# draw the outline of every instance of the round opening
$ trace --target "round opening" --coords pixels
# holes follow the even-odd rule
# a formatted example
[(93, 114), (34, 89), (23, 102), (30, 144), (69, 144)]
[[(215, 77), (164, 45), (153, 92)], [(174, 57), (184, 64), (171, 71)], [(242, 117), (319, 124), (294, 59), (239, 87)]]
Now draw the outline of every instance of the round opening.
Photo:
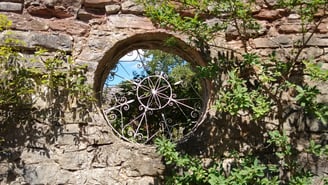
[(205, 119), (205, 114), (208, 107), (211, 88), (211, 84), (209, 80), (197, 78), (195, 71), (195, 66), (205, 66), (206, 64), (198, 51), (191, 47), (180, 39), (170, 34), (163, 32), (148, 32), (146, 33), (137, 34), (115, 43), (111, 49), (107, 51), (97, 67), (94, 78), (94, 89), (97, 93), (97, 97), (107, 120), (113, 131), (121, 138), (127, 141), (148, 144), (153, 144), (156, 137), (166, 137), (174, 141), (181, 141), (189, 137)]
[(102, 103), (104, 111), (115, 133), (125, 140), (141, 143), (152, 144), (155, 137), (166, 137), (174, 141), (178, 141), (193, 130), (197, 124), (202, 114), (203, 108), (203, 95), (202, 84), (198, 79), (191, 64), (180, 57), (176, 55), (164, 52), (160, 50), (151, 50), (139, 49), (131, 52), (122, 57), (110, 72), (105, 82), (102, 93)]

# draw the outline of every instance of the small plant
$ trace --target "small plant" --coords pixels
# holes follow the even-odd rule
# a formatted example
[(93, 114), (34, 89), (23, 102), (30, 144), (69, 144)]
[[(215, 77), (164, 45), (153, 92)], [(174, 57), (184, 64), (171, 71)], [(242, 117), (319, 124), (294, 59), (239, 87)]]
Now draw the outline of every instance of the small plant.
[(208, 167), (204, 167), (201, 161), (197, 158), (182, 154), (176, 151), (176, 145), (166, 139), (157, 139), (155, 143), (158, 149), (158, 151), (163, 157), (165, 162), (170, 170), (165, 179), (165, 184), (172, 185), (184, 185), (188, 184), (211, 185), (238, 185), (242, 184), (263, 185), (270, 185), (279, 184), (279, 179), (276, 175), (277, 169), (275, 165), (268, 165), (262, 163), (256, 158), (250, 156), (242, 157), (235, 156), (236, 166), (232, 168), (230, 174), (226, 176), (227, 172), (223, 167), (222, 162), (214, 162), (214, 164)]

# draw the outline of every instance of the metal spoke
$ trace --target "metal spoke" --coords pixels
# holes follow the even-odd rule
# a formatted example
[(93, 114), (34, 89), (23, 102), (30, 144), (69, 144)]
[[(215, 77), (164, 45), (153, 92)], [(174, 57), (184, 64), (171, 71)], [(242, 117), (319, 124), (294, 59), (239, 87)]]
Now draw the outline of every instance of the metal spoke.
[[(172, 140), (179, 140), (186, 133), (192, 130), (201, 114), (201, 110), (202, 100), (199, 94), (199, 89), (191, 84), (187, 86), (184, 81), (173, 81), (168, 74), (156, 71), (150, 74), (136, 76), (134, 79), (127, 79), (127, 77), (135, 75), (135, 73), (125, 76), (119, 73), (118, 67), (123, 67), (124, 74), (131, 72), (121, 64), (117, 64), (115, 69), (110, 72), (105, 84), (109, 94), (104, 94), (107, 98), (107, 107), (104, 111), (108, 118), (108, 122), (116, 134), (121, 138), (127, 141), (149, 144), (153, 143), (154, 138), (160, 136), (164, 136)], [(139, 56), (134, 59), (141, 60), (136, 66), (147, 69), (147, 61), (142, 61), (143, 56)], [(121, 79), (117, 84), (110, 85), (110, 81), (116, 80)], [(182, 93), (185, 88), (190, 88)], [(187, 97), (185, 92), (190, 93)]]

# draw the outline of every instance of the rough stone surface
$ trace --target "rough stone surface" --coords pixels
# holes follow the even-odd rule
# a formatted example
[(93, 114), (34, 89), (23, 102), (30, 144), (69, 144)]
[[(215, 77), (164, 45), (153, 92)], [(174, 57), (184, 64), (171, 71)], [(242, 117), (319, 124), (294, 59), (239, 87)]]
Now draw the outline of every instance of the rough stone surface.
[(98, 14), (91, 11), (87, 11), (83, 9), (84, 10), (79, 10), (77, 14), (77, 19), (85, 22), (89, 22), (89, 20), (100, 18), (104, 17), (102, 15), (102, 13)]
[(84, 6), (87, 7), (95, 7), (100, 8), (98, 7), (102, 8), (106, 6), (104, 5), (116, 4), (120, 2), (120, 0), (85, 0), (84, 2)]
[(154, 26), (150, 20), (150, 19), (147, 18), (134, 15), (126, 14), (128, 15), (117, 15), (108, 17), (108, 21), (109, 25), (110, 26), (118, 28), (126, 28), (139, 29), (150, 30), (154, 29)]
[(106, 14), (114, 14), (118, 13), (121, 9), (121, 6), (119, 5), (107, 5), (105, 6)]
[[(43, 130), (50, 132), (52, 128), (41, 124), (36, 124), (37, 132), (19, 133), (10, 133), (12, 138), (16, 138), (19, 142), (5, 153), (6, 159), (0, 158), (0, 184), (109, 184), (118, 185), (125, 184), (136, 185), (161, 184), (162, 176), (165, 167), (153, 147), (123, 142), (113, 134), (102, 114), (94, 113), (90, 122), (83, 126), (75, 121), (72, 114), (67, 113), (65, 122), (55, 129), (57, 135), (41, 134)], [(187, 37), (170, 31), (156, 28), (149, 18), (142, 16), (143, 8), (135, 4), (136, 0), (58, 0), (10, 0), (0, 2), (0, 10), (13, 22), (11, 35), (26, 43), (20, 46), (22, 50), (30, 52), (41, 46), (51, 51), (62, 50), (71, 53), (77, 64), (88, 64), (88, 82), (95, 87), (100, 84), (102, 74), (117, 62), (119, 56), (136, 46), (150, 48), (163, 49), (165, 45), (161, 37), (163, 32), (189, 43)], [(295, 45), (302, 37), (300, 33), (300, 16), (291, 12), (274, 8), (277, 0), (256, 0), (256, 5), (253, 9), (253, 15), (260, 25), (258, 32), (247, 31), (247, 40), (250, 44), (249, 51), (268, 57), (274, 50), (279, 58), (287, 58)], [(232, 149), (248, 150), (252, 146), (261, 146), (263, 137), (257, 126), (242, 123), (232, 126), (215, 117), (207, 124), (205, 129), (196, 133), (186, 148), (192, 150), (198, 150), (194, 153), (205, 155), (211, 155), (225, 154), (225, 150)], [(322, 67), (328, 69), (328, 19), (324, 18), (313, 37), (308, 43), (309, 47), (300, 54), (300, 58), (311, 57), (322, 62)], [(236, 27), (231, 24), (225, 32), (219, 33), (212, 43), (222, 48), (227, 48), (239, 51), (244, 50)], [(319, 141), (328, 142), (328, 130), (320, 121), (307, 119), (305, 123), (298, 119), (299, 129)], [(301, 156), (300, 161), (309, 160), (309, 168), (317, 174), (327, 174), (327, 161), (321, 159), (317, 161), (306, 156)], [(317, 97), (319, 102), (328, 102), (328, 83), (315, 84), (325, 93)], [(170, 49), (174, 53), (184, 53), (185, 57), (201, 59), (186, 47)], [(180, 4), (175, 2), (176, 6), (181, 7), (181, 15), (192, 16), (195, 11), (187, 9)], [(207, 17), (207, 24), (212, 25), (221, 21)], [(299, 148), (306, 148), (306, 143), (303, 138), (299, 143)], [(272, 124), (264, 127), (272, 129), (277, 123), (269, 119)], [(6, 36), (6, 32), (0, 32), (1, 42)], [(217, 48), (210, 48), (213, 53), (218, 53)], [(302, 116), (294, 113), (294, 119)], [(288, 124), (288, 131), (292, 130)], [(292, 117), (287, 120), (292, 122)], [(209, 115), (215, 115), (209, 111)]]
[(279, 26), (278, 31), (280, 33), (285, 34), (300, 33), (302, 32), (302, 26), (299, 24), (285, 23), (287, 24), (283, 24)]
[(144, 8), (140, 5), (136, 4), (135, 0), (126, 0), (128, 1), (124, 1), (121, 6), (122, 6), (122, 13), (131, 14), (142, 15), (144, 11)]
[(328, 33), (328, 18), (327, 18), (325, 19), (324, 19), (318, 27), (318, 31), (321, 33)]
[(54, 31), (66, 32), (67, 34), (72, 35), (76, 35), (81, 36), (85, 35), (89, 32), (90, 28), (90, 26), (89, 25), (82, 22), (72, 22), (71, 20), (67, 19), (62, 19), (60, 20), (56, 20), (49, 22), (49, 28)]
[[(73, 39), (71, 36), (64, 34), (49, 33), (39, 32), (34, 32), (28, 33), (30, 32), (23, 32), (18, 31), (10, 33), (13, 37), (18, 39), (22, 41), (22, 43), (21, 47), (31, 49), (35, 49), (38, 47), (42, 47), (54, 50), (61, 50), (65, 51), (70, 52), (72, 51), (73, 43)], [(5, 37), (7, 37), (7, 32), (2, 32), (0, 38), (1, 36), (1, 40), (4, 40)]]
[(3, 2), (0, 2), (0, 11), (15, 12), (21, 12), (23, 7), (24, 6), (20, 3)]
[(258, 14), (254, 15), (256, 18), (266, 20), (275, 20), (281, 17), (280, 12), (279, 10), (275, 10), (261, 9), (261, 10)]
[(29, 6), (27, 9), (27, 10), (31, 15), (41, 17), (48, 18), (55, 17), (60, 18), (64, 18), (73, 17), (74, 15), (74, 13), (69, 11), (69, 10), (62, 6), (58, 6), (50, 7), (50, 8), (45, 5), (40, 5), (42, 6)]
[(43, 20), (26, 14), (20, 17), (13, 13), (6, 13), (7, 17), (12, 21), (12, 29), (17, 30), (32, 31), (30, 30), (37, 31), (46, 31), (49, 29), (49, 25), (48, 25), (46, 20)]

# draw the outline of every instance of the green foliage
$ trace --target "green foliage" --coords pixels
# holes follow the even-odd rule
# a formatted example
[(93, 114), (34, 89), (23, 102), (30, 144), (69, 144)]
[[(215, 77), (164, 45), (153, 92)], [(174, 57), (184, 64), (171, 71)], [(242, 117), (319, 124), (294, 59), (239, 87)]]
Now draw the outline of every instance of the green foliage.
[(0, 31), (2, 31), (8, 29), (12, 24), (13, 23), (9, 20), (8, 20), (7, 16), (3, 15), (4, 14), (0, 14)]
[[(185, 85), (194, 81), (195, 81), (195, 73), (192, 69), (191, 64), (186, 61), (180, 57), (179, 56), (167, 53), (160, 50), (145, 50), (144, 57), (147, 58), (151, 58), (146, 63), (147, 73), (150, 75), (156, 72), (162, 72), (165, 74), (169, 74), (171, 78), (173, 78), (174, 83), (182, 80)], [(175, 41), (171, 39), (166, 40), (172, 45)]]
[(226, 84), (219, 92), (219, 97), (216, 103), (217, 110), (224, 112), (228, 112), (232, 115), (236, 115), (242, 112), (250, 113), (254, 119), (258, 119), (263, 117), (265, 115), (270, 111), (270, 102), (267, 101), (265, 96), (261, 94), (256, 90), (249, 90), (246, 84), (246, 80), (242, 79), (237, 76), (236, 71), (229, 71), (228, 74), (227, 86)]
[[(275, 147), (275, 154), (280, 162), (278, 166), (280, 175), (276, 177), (283, 184), (310, 184), (311, 174), (302, 172), (293, 159), (296, 154), (291, 136), (287, 136), (284, 129), (286, 119), (285, 114), (292, 106), (302, 115), (320, 120), (325, 125), (328, 121), (328, 103), (319, 102), (318, 97), (323, 94), (318, 87), (313, 84), (327, 83), (328, 70), (321, 67), (319, 59), (301, 58), (305, 49), (318, 27), (322, 22), (325, 16), (321, 16), (320, 12), (326, 12), (328, 8), (328, 0), (279, 0), (273, 8), (283, 8), (300, 16), (301, 24), (301, 38), (293, 43), (293, 47), (289, 50), (282, 46), (287, 57), (278, 57), (274, 50), (267, 58), (249, 52), (249, 39), (257, 36), (260, 26), (252, 16), (256, 1), (228, 0), (205, 0), (201, 1), (187, 0), (175, 1), (163, 0), (159, 1), (149, 0), (143, 0), (147, 15), (160, 26), (189, 35), (194, 44), (208, 61), (208, 65), (204, 67), (196, 67), (197, 75), (202, 78), (209, 78), (218, 89), (214, 107), (220, 112), (224, 112), (233, 117), (242, 117), (246, 115), (252, 120), (261, 121), (262, 118), (269, 118), (273, 115), (278, 123), (277, 130), (269, 133), (270, 138), (268, 143)], [(225, 31), (228, 25), (238, 32), (238, 39), (242, 42), (244, 51), (238, 60), (218, 52), (218, 57), (214, 57), (213, 48), (223, 49), (210, 41), (218, 31)], [(326, 150), (325, 146), (318, 146), (311, 142), (309, 152), (321, 156)], [(225, 182), (222, 177), (210, 173), (207, 177), (215, 177), (216, 183)], [(244, 166), (248, 170), (247, 166), (260, 170), (255, 161)], [(219, 20), (214, 24), (205, 20), (210, 17)], [(308, 84), (304, 79), (311, 79), (312, 85)], [(189, 14), (185, 14), (185, 10), (190, 10)], [(248, 178), (241, 176), (239, 180)], [(248, 184), (241, 181), (240, 184)]]
[(261, 163), (258, 159), (250, 157), (237, 158), (235, 159), (236, 167), (234, 167), (229, 175), (227, 175), (227, 169), (224, 169), (222, 163), (216, 163), (216, 162), (208, 167), (204, 167), (200, 160), (194, 157), (187, 155), (183, 155), (175, 150), (176, 145), (172, 143), (166, 139), (156, 139), (155, 144), (157, 145), (158, 151), (164, 158), (166, 164), (170, 166), (172, 174), (168, 175), (165, 183), (169, 185), (173, 185), (179, 184), (184, 185), (188, 184), (213, 185), (239, 185), (243, 184), (262, 185), (268, 185), (279, 184), (278, 176), (275, 176), (277, 170), (274, 165), (268, 165)]
[(280, 151), (276, 151), (276, 155), (281, 159), (282, 159), (287, 156), (289, 156), (292, 154), (290, 142), (288, 137), (284, 131), (283, 134), (280, 134), (278, 130), (274, 130), (276, 131), (269, 132), (270, 139), (269, 139), (268, 143), (272, 144), (280, 149), (278, 150)]
[[(302, 1), (278, 1), (276, 8), (282, 7), (292, 9), (301, 15), (303, 38), (296, 43), (299, 48), (290, 52), (290, 61), (280, 61), (274, 53), (265, 60), (259, 58), (259, 56), (248, 52), (247, 40), (251, 37), (256, 36), (259, 26), (255, 19), (252, 16), (252, 9), (256, 2), (251, 0), (246, 2), (242, 1), (223, 0), (218, 2), (213, 0), (197, 1), (189, 0), (179, 1), (176, 3), (166, 0), (157, 1), (147, 0), (141, 1), (146, 6), (146, 14), (162, 27), (186, 33), (196, 45), (203, 52), (205, 56), (209, 57), (209, 41), (215, 36), (217, 32), (226, 29), (227, 25), (231, 25), (237, 30), (239, 37), (244, 45), (245, 52), (243, 55), (243, 61), (236, 63), (234, 59), (229, 62), (227, 66), (222, 66), (222, 59), (216, 62), (209, 61), (209, 65), (205, 67), (198, 67), (198, 73), (200, 76), (220, 79), (224, 76), (228, 76), (228, 84), (224, 85), (218, 92), (219, 96), (216, 106), (219, 111), (229, 112), (233, 115), (238, 116), (237, 112), (245, 112), (250, 113), (252, 119), (256, 120), (274, 112), (281, 113), (283, 108), (284, 100), (282, 95), (286, 92), (295, 90), (301, 94), (292, 100), (288, 100), (290, 104), (299, 103), (304, 105), (300, 98), (304, 94), (313, 94), (313, 90), (298, 82), (294, 82), (291, 77), (299, 70), (299, 57), (301, 53), (306, 46), (313, 34), (306, 36), (308, 32), (307, 27), (311, 25), (318, 26), (322, 19), (315, 19), (315, 16), (319, 9), (323, 11), (327, 9), (327, 2), (322, 0)], [(304, 109), (307, 114), (311, 114), (319, 118), (323, 123), (327, 123), (327, 105), (314, 103), (317, 96), (311, 96), (311, 103)], [(314, 80), (327, 80), (327, 70), (323, 70), (311, 60), (306, 60), (302, 61), (305, 65), (304, 71)], [(221, 20), (214, 24), (208, 24), (202, 17), (215, 17)], [(191, 15), (184, 15), (181, 11), (190, 9), (194, 10)], [(249, 80), (250, 76), (255, 83), (250, 85)], [(282, 115), (278, 115), (279, 121), (282, 121)], [(227, 104), (234, 101), (233, 106)]]
[(328, 144), (324, 145), (324, 146), (320, 144), (318, 144), (313, 140), (312, 139), (309, 143), (309, 145), (306, 151), (311, 154), (314, 154), (316, 156), (328, 156)]
[[(53, 53), (49, 55), (46, 50), (40, 49), (35, 52), (33, 57), (27, 58), (16, 48), (15, 43), (21, 42), (11, 38), (9, 34), (0, 49), (0, 133), (8, 132), (7, 128), (33, 128), (32, 124), (39, 123), (44, 123), (50, 126), (57, 123), (61, 124), (65, 123), (66, 114), (70, 114), (72, 118), (79, 122), (87, 122), (89, 117), (89, 112), (95, 101), (92, 88), (87, 83), (86, 78), (87, 66), (83, 66), (75, 64), (71, 57), (62, 52)], [(10, 25), (10, 21), (7, 20), (5, 16), (0, 15), (0, 30), (6, 30)]]
[[(279, 131), (268, 132), (270, 137), (268, 143), (278, 149), (275, 153), (280, 160), (275, 164), (269, 163), (264, 163), (252, 155), (244, 156), (233, 155), (233, 163), (229, 163), (232, 167), (230, 172), (223, 166), (224, 158), (221, 158), (222, 162), (214, 162), (210, 165), (205, 167), (199, 159), (186, 154), (182, 154), (176, 150), (176, 144), (175, 144), (164, 138), (157, 138), (155, 142), (158, 153), (162, 155), (167, 166), (171, 169), (167, 175), (165, 180), (165, 184), (172, 185), (180, 184), (183, 185), (191, 184), (214, 185), (240, 185), (244, 184), (261, 185), (287, 184), (300, 185), (307, 185), (312, 183), (313, 174), (298, 165), (295, 158), (289, 161), (287, 160), (292, 154), (292, 146), (285, 132), (280, 135)], [(306, 150), (309, 154), (314, 154), (318, 156), (327, 155), (327, 145), (324, 147), (311, 141), (309, 146)], [(283, 165), (283, 169), (292, 169), (295, 171), (292, 177), (288, 181), (283, 183), (279, 176), (279, 166)]]

